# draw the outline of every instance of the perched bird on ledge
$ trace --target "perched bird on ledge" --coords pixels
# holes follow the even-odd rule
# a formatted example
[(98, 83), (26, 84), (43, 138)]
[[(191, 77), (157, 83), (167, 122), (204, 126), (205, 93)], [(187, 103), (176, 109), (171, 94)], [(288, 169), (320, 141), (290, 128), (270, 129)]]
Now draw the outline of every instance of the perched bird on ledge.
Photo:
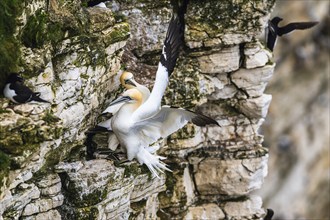
[[(116, 149), (119, 144), (118, 140), (117, 139), (112, 131), (111, 124), (112, 117), (120, 108), (124, 103), (120, 104), (114, 105), (109, 106), (103, 111), (101, 115), (110, 114), (110, 118), (107, 119), (97, 124), (94, 128), (90, 129), (86, 132), (87, 137), (86, 138), (85, 144), (87, 148), (88, 158), (89, 159), (90, 159), (94, 158), (93, 153), (94, 155), (94, 150), (92, 147), (92, 142), (94, 135), (100, 132), (108, 132), (108, 148), (112, 151), (116, 150)], [(121, 73), (120, 79), (121, 85), (127, 89), (137, 88), (141, 93), (142, 95), (142, 103), (143, 103), (148, 99), (150, 95), (150, 91), (146, 86), (142, 85), (135, 81), (133, 74), (130, 72), (125, 71)], [(102, 152), (110, 154), (109, 150), (105, 151)]]
[(162, 161), (160, 161), (163, 157), (151, 153), (149, 149), (149, 145), (155, 142), (160, 138), (165, 138), (184, 126), (190, 121), (198, 126), (203, 126), (211, 124), (218, 125), (218, 123), (213, 119), (197, 113), (180, 108), (176, 108), (168, 106), (162, 106), (156, 114), (148, 118), (141, 120), (136, 120), (135, 114), (142, 104), (142, 93), (138, 90), (133, 88), (126, 91), (109, 105), (114, 105), (124, 103), (119, 110), (113, 117), (111, 123), (111, 127), (124, 151), (126, 151), (128, 160), (137, 159), (140, 164), (145, 164), (149, 169), (153, 175), (159, 178), (158, 172), (163, 172), (163, 170), (170, 171)]
[(275, 44), (276, 44), (277, 36), (282, 36), (291, 32), (295, 30), (300, 30), (309, 29), (319, 23), (317, 22), (298, 22), (290, 23), (282, 27), (277, 26), (283, 19), (279, 17), (275, 17), (269, 21), (268, 24), (268, 28), (266, 29), (268, 32), (267, 37), (266, 35), (267, 48), (273, 51)]
[(13, 102), (17, 104), (20, 104), (29, 102), (33, 101), (49, 103), (51, 103), (41, 98), (40, 97), (40, 93), (38, 92), (33, 92), (31, 89), (24, 85), (24, 79), (16, 73), (11, 73), (7, 79), (3, 92), (4, 96), (9, 99)]

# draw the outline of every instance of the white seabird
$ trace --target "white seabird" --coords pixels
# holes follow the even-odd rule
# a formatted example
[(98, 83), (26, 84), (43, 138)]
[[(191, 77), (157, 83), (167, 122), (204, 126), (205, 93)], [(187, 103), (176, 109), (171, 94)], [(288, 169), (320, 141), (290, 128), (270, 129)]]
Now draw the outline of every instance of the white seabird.
[(165, 138), (184, 126), (190, 121), (199, 126), (204, 126), (208, 124), (214, 124), (219, 125), (216, 121), (206, 116), (180, 108), (175, 108), (168, 106), (162, 106), (156, 114), (146, 119), (136, 121), (135, 115), (142, 103), (142, 95), (140, 91), (136, 89), (129, 89), (122, 94), (119, 98), (113, 101), (110, 105), (114, 105), (124, 103), (119, 110), (113, 117), (111, 124), (112, 129), (116, 136), (122, 148), (126, 151), (128, 160), (133, 160), (134, 158), (138, 160), (140, 164), (146, 164), (147, 166), (154, 176), (159, 177), (157, 171), (162, 172), (166, 170), (170, 171), (163, 162), (160, 161), (163, 157), (151, 154), (148, 149), (149, 145), (161, 138)]
[[(150, 91), (147, 87), (136, 82), (132, 73), (127, 71), (125, 71), (121, 74), (120, 79), (121, 85), (127, 89), (131, 89), (134, 88), (140, 91), (142, 95), (142, 103), (143, 103), (148, 99), (150, 95)], [(116, 150), (116, 149), (119, 144), (118, 140), (114, 137), (116, 136), (112, 132), (108, 134), (108, 148), (113, 151)], [(105, 128), (108, 131), (112, 131), (111, 125), (112, 117), (108, 119), (97, 124), (96, 130), (94, 130), (95, 131), (97, 131), (97, 127), (104, 131)], [(105, 114), (109, 113), (113, 115), (117, 112), (124, 103), (120, 103), (122, 104), (112, 105), (107, 107), (101, 114)], [(90, 133), (94, 131), (90, 129)]]
[[(139, 90), (142, 94), (142, 102), (144, 102), (148, 99), (150, 95), (150, 91), (146, 86), (142, 85), (135, 81), (134, 76), (131, 72), (125, 71), (121, 74), (120, 78), (120, 82), (123, 87), (127, 89), (135, 88)], [(108, 106), (102, 113), (102, 114), (106, 114), (108, 113), (113, 114), (117, 112), (121, 106), (122, 105), (116, 105), (112, 106)]]

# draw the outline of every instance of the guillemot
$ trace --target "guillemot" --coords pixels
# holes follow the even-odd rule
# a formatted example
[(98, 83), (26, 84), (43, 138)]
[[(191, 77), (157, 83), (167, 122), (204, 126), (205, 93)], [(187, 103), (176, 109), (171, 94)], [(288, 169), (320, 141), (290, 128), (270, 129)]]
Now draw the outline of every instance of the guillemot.
[(3, 92), (4, 96), (9, 99), (13, 102), (17, 104), (20, 104), (29, 102), (33, 101), (49, 103), (51, 103), (39, 97), (42, 95), (38, 92), (34, 92), (24, 84), (24, 79), (19, 75), (15, 73), (11, 73), (7, 79)]

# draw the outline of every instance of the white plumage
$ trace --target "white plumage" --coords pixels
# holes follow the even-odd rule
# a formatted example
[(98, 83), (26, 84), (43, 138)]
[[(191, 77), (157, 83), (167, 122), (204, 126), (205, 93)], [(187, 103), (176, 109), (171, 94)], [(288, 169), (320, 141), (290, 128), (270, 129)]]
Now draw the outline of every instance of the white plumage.
[(170, 171), (163, 162), (159, 161), (164, 158), (152, 153), (148, 150), (150, 144), (154, 143), (160, 138), (164, 138), (181, 128), (190, 121), (191, 121), (198, 125), (217, 124), (214, 120), (203, 115), (199, 114), (179, 108), (172, 108), (168, 106), (163, 106), (155, 115), (143, 120), (137, 120), (134, 116), (142, 104), (142, 95), (140, 91), (136, 89), (129, 89), (123, 93), (121, 97), (112, 102), (113, 105), (123, 103), (118, 112), (113, 116), (111, 124), (112, 129), (118, 139), (119, 143), (126, 151), (128, 160), (133, 160), (134, 158), (138, 160), (140, 164), (146, 164), (147, 166), (154, 176), (159, 177), (157, 172), (164, 172), (161, 170), (166, 170)]

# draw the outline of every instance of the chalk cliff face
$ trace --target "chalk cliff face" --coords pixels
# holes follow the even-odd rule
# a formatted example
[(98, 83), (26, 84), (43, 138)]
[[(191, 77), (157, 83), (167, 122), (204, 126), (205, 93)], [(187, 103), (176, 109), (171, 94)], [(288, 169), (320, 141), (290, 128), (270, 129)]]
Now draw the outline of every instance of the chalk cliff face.
[(329, 171), (330, 167), (329, 156), (330, 137), (329, 128), (330, 121), (329, 96), (329, 47), (329, 13), (330, 1), (318, 1), (306, 0), (304, 1), (278, 1), (273, 14), (285, 18), (283, 25), (289, 22), (298, 21), (317, 21), (321, 22), (315, 27), (305, 31), (297, 31), (280, 39), (274, 52), (274, 59), (276, 63), (275, 73), (268, 87), (268, 93), (272, 94), (273, 98), (266, 121), (263, 126), (263, 132), (265, 136), (265, 146), (269, 148), (270, 153), (269, 168), (269, 174), (262, 189), (258, 194), (262, 195), (265, 206), (275, 209), (275, 219), (327, 219), (330, 215), (329, 207), (330, 203)]
[[(202, 128), (189, 125), (161, 142), (162, 147), (158, 153), (167, 157), (166, 162), (173, 171), (164, 173), (160, 179), (152, 179), (148, 169), (134, 161), (118, 165), (115, 161), (102, 159), (86, 160), (85, 131), (97, 123), (97, 117), (107, 104), (123, 90), (119, 87), (118, 74), (121, 67), (135, 73), (137, 81), (152, 87), (161, 47), (171, 15), (171, 2), (166, 0), (160, 1), (109, 1), (108, 8), (86, 8), (86, 1), (70, 0), (65, 1), (51, 0), (47, 1), (3, 2), (8, 10), (15, 10), (16, 22), (10, 38), (2, 40), (17, 47), (19, 59), (13, 59), (5, 71), (20, 71), (28, 79), (26, 83), (37, 91), (42, 92), (42, 98), (49, 100), (53, 104), (24, 104), (11, 108), (8, 101), (2, 98), (0, 104), (0, 151), (1, 169), (0, 174), (1, 192), (0, 213), (3, 219), (165, 219), (173, 218), (198, 219), (261, 219), (265, 214), (261, 198), (250, 193), (261, 187), (267, 172), (268, 151), (261, 144), (264, 137), (257, 132), (265, 117), (272, 97), (264, 92), (276, 66), (271, 60), (271, 55), (257, 39), (265, 25), (274, 2), (270, 0), (250, 1), (191, 1), (186, 14), (185, 47), (179, 59), (164, 99), (164, 103), (196, 110), (216, 119), (222, 127), (209, 126)], [(101, 145), (106, 143), (101, 135), (97, 141)]]

